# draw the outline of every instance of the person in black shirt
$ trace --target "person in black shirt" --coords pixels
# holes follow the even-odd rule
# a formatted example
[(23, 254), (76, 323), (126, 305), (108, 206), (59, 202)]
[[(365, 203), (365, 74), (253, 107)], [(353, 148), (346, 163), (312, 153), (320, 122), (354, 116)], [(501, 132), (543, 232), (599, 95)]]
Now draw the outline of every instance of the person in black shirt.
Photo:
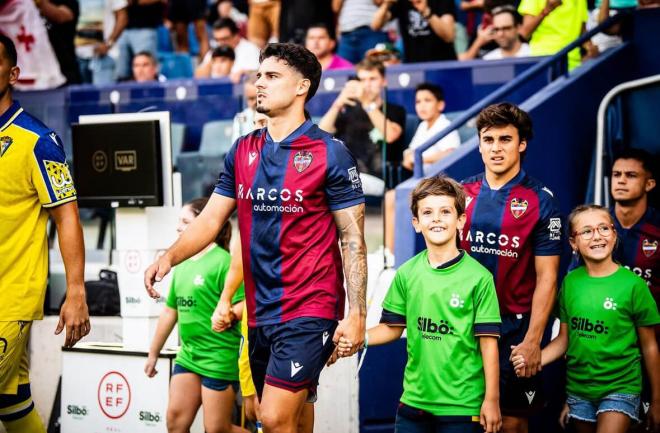
[(57, 57), (60, 67), (62, 73), (67, 80), (66, 84), (77, 84), (81, 83), (81, 76), (75, 52), (74, 40), (79, 14), (79, 5), (77, 0), (41, 0), (37, 5), (42, 15), (46, 20), (46, 25), (48, 32), (50, 42)]
[(143, 51), (148, 52), (155, 56), (157, 55), (157, 29), (163, 22), (163, 17), (165, 4), (165, 0), (128, 0), (129, 5), (127, 9), (128, 19), (128, 23), (125, 29), (117, 43), (119, 48), (119, 56), (117, 64), (117, 77), (121, 80), (131, 79), (132, 74), (132, 59), (135, 54)]
[(373, 0), (380, 6), (372, 22), (372, 28), (380, 29), (389, 19), (397, 18), (404, 45), (404, 55), (406, 63), (448, 60), (456, 60), (456, 54), (454, 49), (455, 29), (455, 5), (453, 0)]
[[(383, 177), (383, 159), (395, 165), (401, 162), (403, 148), (403, 135), (405, 127), (406, 113), (402, 106), (389, 103), (385, 105), (383, 99), (383, 90), (386, 85), (385, 68), (382, 63), (364, 60), (356, 66), (357, 79), (348, 81), (329, 110), (319, 122), (319, 127), (331, 133), (344, 142), (357, 161), (363, 188), (365, 195), (383, 195), (386, 186)], [(383, 148), (387, 154), (383, 156)]]

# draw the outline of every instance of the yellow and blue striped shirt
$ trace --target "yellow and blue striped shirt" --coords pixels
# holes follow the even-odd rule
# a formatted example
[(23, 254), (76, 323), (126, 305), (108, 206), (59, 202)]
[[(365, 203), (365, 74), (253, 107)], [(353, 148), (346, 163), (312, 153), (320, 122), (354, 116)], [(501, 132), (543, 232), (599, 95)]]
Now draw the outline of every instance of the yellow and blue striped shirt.
[(9, 109), (0, 116), (0, 293), (3, 300), (0, 304), (0, 321), (31, 320), (42, 318), (48, 267), (48, 249), (46, 231), (48, 216), (46, 209), (76, 200), (76, 193), (66, 161), (62, 142), (56, 133), (21, 108), (18, 102), (13, 102)]

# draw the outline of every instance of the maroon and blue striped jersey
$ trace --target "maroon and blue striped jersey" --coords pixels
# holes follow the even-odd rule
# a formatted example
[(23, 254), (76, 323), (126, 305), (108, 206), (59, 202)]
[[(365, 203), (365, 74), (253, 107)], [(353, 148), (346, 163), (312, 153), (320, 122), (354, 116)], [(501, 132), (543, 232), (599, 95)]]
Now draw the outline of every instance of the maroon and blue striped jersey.
[(517, 176), (497, 190), (490, 188), (483, 173), (462, 181), (466, 195), (466, 223), (461, 234), (461, 247), (484, 266), (493, 274), (500, 307), (501, 314), (523, 314), (531, 311), (532, 299), (536, 284), (535, 256), (549, 256), (560, 255), (562, 247), (562, 221), (558, 204), (551, 191), (522, 170)]
[(343, 143), (320, 129), (309, 120), (281, 142), (274, 142), (265, 127), (238, 139), (226, 157), (224, 170), (220, 176), (214, 192), (237, 200), (238, 220), (241, 238), (247, 308), (250, 327), (283, 323), (299, 317), (309, 317), (336, 320), (343, 316), (345, 295), (343, 285), (342, 261), (338, 245), (338, 232), (331, 212), (364, 203), (364, 198), (356, 162)]
[(660, 306), (660, 212), (650, 206), (640, 220), (630, 228), (626, 229), (622, 227), (616, 217), (614, 209), (611, 210), (618, 236), (618, 245), (614, 252), (614, 258), (646, 281), (650, 288), (656, 301)]

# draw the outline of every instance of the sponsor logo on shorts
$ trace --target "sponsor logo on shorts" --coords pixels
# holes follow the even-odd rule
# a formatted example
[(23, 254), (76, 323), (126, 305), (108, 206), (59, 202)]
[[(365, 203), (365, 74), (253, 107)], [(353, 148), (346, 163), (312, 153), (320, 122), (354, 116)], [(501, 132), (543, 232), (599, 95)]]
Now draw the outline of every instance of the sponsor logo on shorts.
[(291, 378), (293, 378), (304, 366), (298, 362), (291, 361)]
[(571, 317), (571, 328), (573, 331), (577, 331), (577, 336), (581, 338), (596, 340), (599, 335), (607, 335), (609, 332), (609, 327), (601, 320), (596, 320), (594, 324), (590, 319), (581, 317)]
[(650, 257), (656, 252), (658, 245), (658, 241), (656, 240), (652, 242), (648, 239), (644, 239), (642, 245), (642, 250), (644, 254), (646, 257)]
[(313, 156), (311, 152), (307, 151), (300, 151), (295, 154), (293, 162), (294, 167), (300, 174), (309, 167), (313, 160)]
[(531, 405), (533, 400), (535, 396), (535, 391), (525, 391), (525, 395), (527, 399), (529, 404)]
[(510, 209), (513, 216), (517, 219), (521, 217), (526, 211), (528, 207), (528, 201), (516, 198), (513, 198), (510, 203)]
[(329, 337), (329, 332), (327, 331), (325, 331), (322, 337), (323, 345), (324, 347)]
[(425, 317), (418, 317), (417, 322), (417, 328), (420, 332), (423, 339), (440, 341), (445, 335), (454, 335), (454, 327), (450, 326), (449, 322), (445, 320), (440, 320), (436, 322), (434, 319)]

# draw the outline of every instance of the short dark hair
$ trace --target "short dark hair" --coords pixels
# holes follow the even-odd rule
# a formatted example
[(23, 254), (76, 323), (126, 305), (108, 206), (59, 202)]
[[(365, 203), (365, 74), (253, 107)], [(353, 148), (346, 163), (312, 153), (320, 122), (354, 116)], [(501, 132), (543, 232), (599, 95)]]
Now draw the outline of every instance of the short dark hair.
[(233, 61), (235, 60), (235, 52), (231, 47), (222, 45), (224, 46), (219, 46), (215, 48), (212, 52), (212, 58), (218, 58), (220, 57), (227, 58)]
[(657, 166), (656, 166), (655, 159), (651, 153), (643, 149), (637, 148), (628, 148), (623, 150), (616, 154), (614, 161), (615, 162), (620, 159), (630, 159), (635, 160), (641, 163), (645, 171), (650, 174), (651, 178), (655, 179)]
[(148, 51), (141, 51), (137, 53), (136, 53), (133, 58), (135, 58), (139, 56), (143, 56), (149, 58), (154, 65), (158, 65), (158, 60), (154, 54)]
[(335, 34), (334, 33), (326, 23), (318, 22), (320, 23), (315, 23), (309, 26), (307, 29), (306, 33), (311, 29), (315, 29), (317, 28), (324, 29), (327, 33), (330, 39), (335, 40), (336, 40)]
[(414, 217), (418, 219), (418, 202), (429, 196), (448, 196), (454, 198), (456, 211), (458, 216), (464, 215), (465, 211), (466, 196), (463, 187), (456, 180), (444, 175), (438, 175), (421, 180), (415, 187), (411, 194), (411, 211)]
[(416, 89), (416, 93), (420, 91), (428, 91), (433, 94), (435, 98), (439, 101), (444, 101), (444, 93), (442, 87), (431, 83), (425, 82), (417, 85)]
[[(229, 220), (227, 220), (220, 230), (214, 241), (220, 247), (228, 251), (229, 251), (232, 234), (232, 226)], [(191, 210), (196, 217), (201, 213), (208, 202), (210, 198), (206, 197), (200, 197), (190, 201), (185, 204), (191, 208)]]
[(4, 51), (5, 55), (9, 61), (11, 67), (18, 65), (17, 64), (17, 53), (15, 45), (13, 41), (7, 36), (0, 32), (0, 42), (4, 47)]
[(232, 19), (224, 17), (226, 18), (221, 18), (215, 21), (213, 25), (213, 30), (219, 30), (225, 28), (229, 29), (229, 30), (233, 36), (239, 33), (239, 29), (235, 22)]
[(485, 108), (478, 114), (476, 122), (477, 131), (480, 138), (483, 130), (487, 130), (493, 127), (504, 127), (508, 125), (514, 126), (518, 132), (520, 141), (524, 140), (528, 143), (533, 137), (533, 127), (531, 118), (528, 113), (511, 103), (505, 102), (503, 103), (493, 104)]
[(260, 65), (266, 58), (274, 57), (285, 62), (285, 64), (299, 72), (305, 78), (310, 80), (310, 86), (305, 101), (309, 101), (315, 94), (319, 85), (322, 71), (320, 63), (314, 54), (303, 46), (292, 43), (270, 43), (261, 52), (259, 60)]
[(376, 70), (379, 72), (382, 77), (385, 77), (385, 66), (382, 62), (371, 59), (367, 57), (358, 63), (355, 67), (355, 71), (365, 70), (369, 71)]
[(518, 25), (522, 24), (522, 17), (512, 5), (506, 5), (501, 5), (496, 7), (492, 9), (491, 13), (492, 17), (494, 17), (501, 14), (506, 13), (511, 15), (515, 26), (519, 26)]

